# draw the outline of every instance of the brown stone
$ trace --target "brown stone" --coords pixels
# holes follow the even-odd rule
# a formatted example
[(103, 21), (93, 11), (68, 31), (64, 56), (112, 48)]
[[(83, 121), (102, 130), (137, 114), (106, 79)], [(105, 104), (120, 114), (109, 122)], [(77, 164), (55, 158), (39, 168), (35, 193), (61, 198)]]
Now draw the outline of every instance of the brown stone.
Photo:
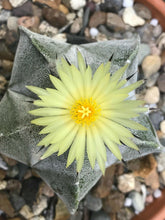
[(2, 155), (4, 161), (10, 166), (15, 166), (17, 163), (17, 161), (4, 155)]
[(9, 200), (8, 195), (5, 191), (1, 191), (0, 194), (0, 210), (4, 211), (9, 217), (14, 217), (15, 213), (14, 214), (14, 209), (11, 204)]
[(129, 162), (128, 163), (128, 168), (133, 171), (134, 176), (138, 176), (142, 178), (147, 178), (147, 176), (153, 171), (151, 170), (155, 170), (157, 166), (157, 163), (154, 157), (152, 156), (154, 155), (149, 155), (140, 159), (133, 160)]
[(164, 65), (165, 65), (165, 48), (163, 51), (162, 49), (161, 58), (161, 64)]
[(156, 169), (153, 169), (150, 173), (145, 179), (145, 181), (146, 185), (151, 187), (151, 188), (155, 190), (159, 188), (160, 184), (159, 181), (159, 177)]
[(119, 31), (124, 31), (125, 29), (125, 25), (121, 17), (118, 15), (114, 13), (107, 13), (107, 17), (106, 24), (107, 26), (110, 30), (118, 32)]
[(44, 195), (48, 197), (53, 197), (54, 196), (54, 192), (46, 183), (42, 182), (40, 185), (39, 189), (39, 193), (37, 194), (42, 195)]
[(2, 3), (2, 7), (6, 10), (12, 10), (12, 6), (10, 2), (8, 1), (10, 0), (3, 0)]
[(147, 7), (142, 4), (138, 3), (137, 2), (134, 6), (134, 7), (136, 14), (142, 18), (146, 19), (147, 20), (151, 19), (152, 15), (151, 17), (151, 12), (150, 11)]
[(115, 165), (111, 165), (113, 166), (108, 167), (105, 172), (105, 176), (102, 177), (94, 188), (93, 187), (92, 194), (95, 196), (100, 198), (104, 198), (110, 194), (108, 193), (110, 193), (113, 182), (115, 170)]
[(89, 27), (96, 27), (102, 24), (105, 24), (106, 22), (106, 13), (105, 12), (97, 11), (91, 16), (89, 23)]
[(104, 199), (103, 200), (103, 208), (106, 212), (110, 213), (113, 212), (111, 213), (116, 213), (123, 207), (124, 201), (124, 194), (121, 193), (117, 191), (111, 191), (109, 196)]
[(56, 9), (64, 13), (64, 14), (68, 14), (69, 12), (68, 8), (66, 7), (65, 6), (65, 5), (59, 3), (62, 1), (58, 0), (53, 0), (55, 1), (49, 0), (33, 0), (33, 2), (35, 2), (45, 5), (49, 6), (51, 8), (56, 10)]
[(7, 188), (8, 190), (18, 192), (18, 195), (20, 193), (22, 186), (20, 181), (15, 179), (10, 179), (7, 183)]
[(158, 71), (160, 69), (161, 65), (161, 58), (159, 56), (155, 55), (148, 55), (150, 56), (146, 56), (143, 61), (142, 64), (142, 69), (144, 73), (144, 76), (147, 78)]
[(165, 73), (164, 73), (160, 75), (157, 82), (158, 84), (159, 89), (161, 92), (165, 92)]
[(2, 169), (0, 169), (0, 180), (3, 180), (4, 179), (6, 175), (6, 171)]
[(65, 14), (58, 10), (53, 9), (49, 8), (44, 8), (43, 11), (43, 16), (47, 21), (48, 22), (53, 26), (59, 28), (60, 28), (66, 25), (67, 24), (67, 20)]
[(70, 216), (70, 212), (69, 214), (68, 210), (62, 200), (59, 199), (57, 204), (56, 207), (56, 215), (55, 220), (68, 220)]

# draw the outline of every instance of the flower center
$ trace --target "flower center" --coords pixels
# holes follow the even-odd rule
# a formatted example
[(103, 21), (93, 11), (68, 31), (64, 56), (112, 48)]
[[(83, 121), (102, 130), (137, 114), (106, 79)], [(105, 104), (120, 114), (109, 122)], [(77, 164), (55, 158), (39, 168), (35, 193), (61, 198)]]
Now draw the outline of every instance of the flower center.
[(99, 105), (97, 105), (95, 101), (91, 98), (89, 99), (83, 99), (76, 101), (76, 102), (72, 107), (70, 112), (71, 114), (72, 119), (73, 119), (79, 124), (86, 124), (88, 125), (95, 121), (101, 110)]

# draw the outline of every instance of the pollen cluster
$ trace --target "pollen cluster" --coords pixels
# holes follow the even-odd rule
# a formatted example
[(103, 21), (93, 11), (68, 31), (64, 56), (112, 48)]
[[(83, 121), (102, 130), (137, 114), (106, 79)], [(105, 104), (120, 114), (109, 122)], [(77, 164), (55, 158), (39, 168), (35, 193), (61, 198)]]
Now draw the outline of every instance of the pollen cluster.
[(89, 125), (96, 120), (96, 119), (100, 113), (101, 109), (99, 105), (91, 98), (89, 99), (81, 99), (76, 102), (72, 107), (70, 112), (71, 114), (72, 119), (74, 119), (77, 124)]

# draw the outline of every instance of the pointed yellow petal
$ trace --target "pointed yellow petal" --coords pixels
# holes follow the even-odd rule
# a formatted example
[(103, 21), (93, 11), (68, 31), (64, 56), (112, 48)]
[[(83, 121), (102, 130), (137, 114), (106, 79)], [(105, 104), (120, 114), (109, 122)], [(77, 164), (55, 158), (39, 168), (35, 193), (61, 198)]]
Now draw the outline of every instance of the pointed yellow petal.
[(130, 140), (130, 139), (125, 137), (121, 137), (120, 139), (125, 145), (138, 151), (139, 149), (135, 143)]
[(59, 156), (64, 153), (64, 152), (68, 150), (68, 149), (71, 145), (73, 141), (74, 140), (76, 135), (79, 128), (79, 125), (75, 125), (73, 129), (69, 133), (60, 143), (59, 145), (60, 145), (58, 156)]
[(40, 108), (33, 110), (29, 111), (30, 114), (38, 116), (49, 116), (64, 115), (68, 115), (70, 113), (69, 110), (62, 109), (52, 108)]
[(52, 116), (53, 117), (49, 116), (51, 117), (43, 117), (32, 120), (31, 123), (34, 124), (42, 126), (50, 125), (49, 124), (58, 121), (56, 120), (60, 120), (62, 119), (60, 118), (64, 116)]
[(115, 72), (113, 74), (111, 78), (111, 82), (112, 81), (118, 80), (119, 81), (121, 77), (122, 77), (129, 65), (128, 63), (126, 64), (118, 70)]
[(51, 145), (46, 151), (41, 158), (42, 159), (44, 159), (50, 156), (54, 153), (58, 151), (59, 147), (58, 145)]
[(84, 74), (86, 70), (86, 65), (83, 57), (81, 53), (78, 51), (77, 55), (78, 59), (78, 64), (80, 72)]
[(87, 132), (87, 152), (90, 164), (91, 164), (92, 169), (94, 169), (96, 157), (95, 141), (94, 143), (93, 139), (93, 135), (91, 131), (91, 129), (92, 128), (88, 127)]
[(108, 138), (110, 137), (106, 137), (104, 134), (103, 138), (106, 145), (115, 156), (117, 159), (121, 160), (122, 158), (122, 156), (118, 147), (117, 144), (116, 144), (112, 141)]
[(101, 170), (103, 175), (105, 175), (105, 162), (99, 154), (98, 152), (97, 154), (97, 161)]
[(26, 88), (27, 88), (31, 91), (39, 96), (42, 95), (47, 95), (48, 94), (46, 90), (38, 87), (32, 86), (26, 86)]

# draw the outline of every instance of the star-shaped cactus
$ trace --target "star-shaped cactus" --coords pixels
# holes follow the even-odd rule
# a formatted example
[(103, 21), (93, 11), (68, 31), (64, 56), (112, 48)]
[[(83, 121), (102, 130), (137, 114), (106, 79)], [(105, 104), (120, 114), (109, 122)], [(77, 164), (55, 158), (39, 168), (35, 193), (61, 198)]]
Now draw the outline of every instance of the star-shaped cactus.
[[(69, 151), (68, 150), (63, 154), (59, 156), (55, 153), (45, 159), (41, 160), (41, 156), (45, 153), (45, 149), (36, 145), (44, 138), (44, 134), (39, 135), (41, 127), (29, 123), (36, 118), (28, 113), (34, 109), (32, 102), (38, 97), (26, 88), (27, 85), (43, 88), (52, 88), (52, 84), (48, 75), (52, 75), (59, 77), (56, 67), (57, 61), (63, 57), (70, 63), (78, 67), (77, 58), (77, 52), (79, 51), (85, 59), (86, 64), (90, 66), (93, 73), (103, 63), (107, 63), (111, 57), (111, 74), (121, 67), (129, 60), (130, 64), (123, 76), (127, 81), (127, 85), (135, 83), (137, 79), (138, 52), (139, 44), (138, 39), (126, 40), (116, 41), (118, 40), (81, 45), (72, 45), (54, 40), (29, 31), (29, 30), (22, 28), (20, 39), (16, 54), (11, 78), (8, 90), (0, 103), (0, 153), (4, 154), (32, 167), (41, 177), (57, 194), (66, 204), (71, 213), (74, 213), (78, 206), (79, 202), (94, 185), (98, 181), (102, 174), (97, 163), (92, 169), (86, 152), (84, 155), (84, 164), (77, 174), (77, 166), (75, 161), (66, 169), (66, 163)], [(164, 149), (159, 143), (157, 137), (149, 119), (146, 114), (141, 114), (135, 121), (147, 128), (147, 130), (143, 131), (131, 129), (131, 133), (134, 135), (133, 142), (138, 146), (139, 152), (122, 144), (119, 147), (123, 160), (128, 161), (155, 152), (160, 152)], [(106, 152), (107, 157), (106, 166), (107, 167), (119, 161), (107, 147)], [(91, 112), (88, 108), (88, 114)]]

